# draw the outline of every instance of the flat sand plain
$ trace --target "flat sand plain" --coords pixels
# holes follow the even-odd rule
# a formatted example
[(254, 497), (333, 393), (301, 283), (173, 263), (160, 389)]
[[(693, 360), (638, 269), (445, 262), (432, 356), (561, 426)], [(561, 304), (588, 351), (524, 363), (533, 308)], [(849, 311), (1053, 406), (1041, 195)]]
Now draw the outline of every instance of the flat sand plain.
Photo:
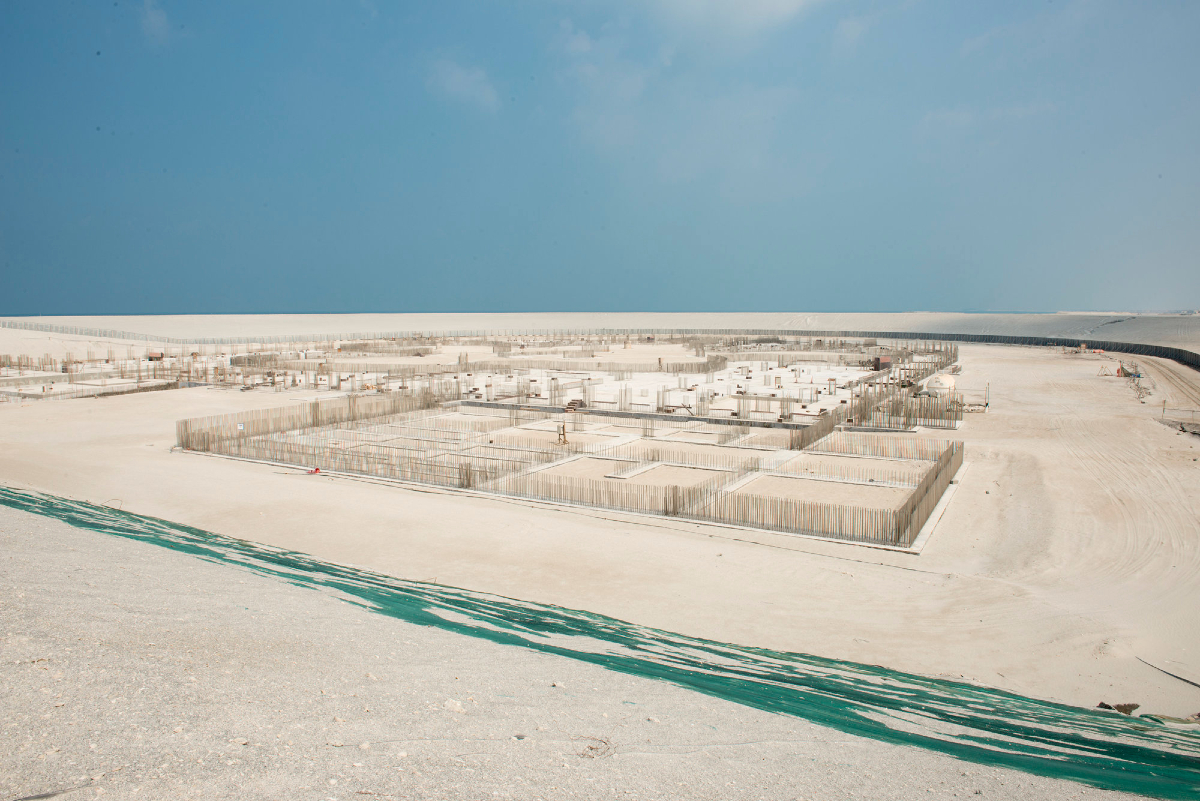
[[(917, 673), (961, 677), (1027, 694), (1090, 706), (1100, 701), (1141, 703), (1142, 710), (1182, 715), (1200, 711), (1200, 690), (1151, 666), (1200, 681), (1200, 443), (1157, 422), (1157, 394), (1140, 404), (1124, 380), (1096, 375), (1111, 359), (1031, 348), (963, 346), (960, 385), (971, 391), (991, 384), (992, 410), (968, 416), (958, 433), (968, 446), (960, 485), (921, 556), (714, 526), (395, 486), (172, 451), (177, 418), (300, 402), (312, 393), (243, 392), (198, 388), (107, 399), (0, 404), (0, 483), (97, 502), (410, 578), (589, 610), (690, 635), (872, 663)], [(1195, 392), (1195, 376), (1183, 372), (1172, 399)], [(1152, 376), (1171, 367), (1141, 359)]]
[(716, 480), (729, 478), (728, 471), (673, 465), (660, 465), (628, 477), (627, 481), (632, 484), (651, 486), (669, 486), (692, 487)]
[(753, 460), (762, 458), (766, 452), (760, 449), (742, 448), (735, 446), (719, 446), (707, 443), (691, 442), (674, 438), (654, 437), (655, 438), (635, 440), (627, 447), (630, 454), (648, 454), (661, 453), (687, 455), (702, 457), (723, 457), (732, 460)]
[(601, 480), (611, 474), (631, 468), (636, 462), (585, 456), (546, 467), (538, 471), (538, 475), (591, 480)]
[[(817, 476), (853, 473), (880, 480), (891, 478), (900, 478), (915, 484), (936, 464), (932, 461), (888, 458), (878, 458), (867, 456), (804, 452), (782, 464), (778, 469), (785, 472), (800, 474), (809, 473)], [(950, 440), (956, 432), (944, 432), (938, 437)]]
[[(369, 314), (177, 315), (10, 318), (53, 325), (80, 326), (178, 338), (264, 336), (398, 331), (599, 329), (604, 328), (745, 328), (816, 330), (855, 330), (972, 333), (1058, 337), (1136, 342), (1200, 349), (1200, 314), (1075, 313), (1029, 314), (911, 312), (905, 313), (658, 313)], [(57, 359), (68, 350), (79, 356), (89, 347), (102, 355), (113, 342), (86, 338), (0, 328), (0, 354), (54, 355)], [(437, 356), (414, 360), (450, 363), (457, 357), (457, 350), (444, 361)]]
[(733, 493), (779, 498), (789, 500), (819, 502), (862, 507), (872, 509), (898, 509), (908, 500), (912, 493), (911, 489), (815, 479), (797, 476), (761, 475), (739, 486)]
[[(489, 435), (497, 444), (518, 443), (552, 444), (557, 442), (559, 437), (558, 433), (540, 428), (522, 427), (505, 429), (493, 432)], [(615, 437), (605, 434), (593, 434), (570, 431), (568, 435), (568, 441), (576, 444), (589, 445), (612, 442)]]

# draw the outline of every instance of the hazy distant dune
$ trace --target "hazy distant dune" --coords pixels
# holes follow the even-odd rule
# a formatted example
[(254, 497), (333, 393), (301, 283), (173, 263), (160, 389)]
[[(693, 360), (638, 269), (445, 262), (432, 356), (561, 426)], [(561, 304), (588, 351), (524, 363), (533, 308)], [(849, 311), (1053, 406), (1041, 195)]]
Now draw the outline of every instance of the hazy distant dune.
[[(1033, 314), (907, 312), (892, 313), (469, 313), (186, 315), (107, 316), (16, 318), (49, 324), (102, 328), (176, 338), (404, 331), (578, 329), (593, 328), (746, 328), (899, 331), (1044, 336), (1138, 342), (1200, 348), (1200, 314), (1065, 313)], [(0, 352), (13, 352), (0, 346)]]

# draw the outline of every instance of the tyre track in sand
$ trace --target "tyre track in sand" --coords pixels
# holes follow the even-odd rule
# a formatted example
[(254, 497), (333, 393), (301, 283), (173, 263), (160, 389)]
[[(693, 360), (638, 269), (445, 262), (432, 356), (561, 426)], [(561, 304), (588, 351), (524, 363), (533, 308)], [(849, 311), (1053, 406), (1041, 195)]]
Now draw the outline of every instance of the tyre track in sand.
[(1146, 356), (1144, 364), (1150, 367), (1165, 383), (1170, 385), (1171, 389), (1196, 408), (1200, 408), (1200, 373), (1195, 373), (1173, 364), (1167, 360)]
[(1074, 410), (1065, 407), (1057, 437), (1075, 465), (1093, 481), (1094, 494), (1104, 499), (1106, 507), (1088, 516), (1095, 521), (1090, 532), (1076, 531), (1088, 539), (1072, 544), (1079, 574), (1110, 579), (1116, 583), (1145, 582), (1156, 597), (1165, 600), (1185, 592), (1188, 585), (1200, 579), (1200, 550), (1195, 532), (1200, 513), (1196, 506), (1194, 493), (1185, 487), (1173, 470), (1166, 469), (1142, 440), (1079, 416)]
[[(1149, 410), (1137, 406), (1124, 414), (1118, 409), (1099, 415), (1082, 413), (1079, 406), (1065, 404), (1060, 407), (1058, 441), (1070, 458), (1058, 463), (1078, 477), (1061, 483), (1084, 490), (1075, 501), (1082, 507), (1069, 520), (1065, 540), (1060, 533), (1058, 565), (1070, 567), (1072, 588), (1055, 594), (1062, 602), (1074, 605), (1080, 615), (1101, 620), (1124, 645), (1118, 652), (1195, 669), (1187, 649), (1198, 623), (1194, 610), (1195, 588), (1200, 581), (1200, 475), (1163, 457), (1171, 452), (1170, 435), (1150, 419)], [(1187, 377), (1174, 370), (1163, 382), (1186, 393), (1192, 391)]]

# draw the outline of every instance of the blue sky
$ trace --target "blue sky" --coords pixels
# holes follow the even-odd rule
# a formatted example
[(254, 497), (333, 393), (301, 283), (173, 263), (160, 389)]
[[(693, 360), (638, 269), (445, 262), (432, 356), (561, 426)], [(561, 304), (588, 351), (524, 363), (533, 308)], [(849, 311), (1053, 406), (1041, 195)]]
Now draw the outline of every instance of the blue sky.
[(81, 314), (348, 311), (805, 311), (1179, 309), (1200, 305), (1200, 2), (853, 2), (849, 0), (705, 0), (450, 2), (243, 2), (6, 0), (0, 11), (0, 314)]

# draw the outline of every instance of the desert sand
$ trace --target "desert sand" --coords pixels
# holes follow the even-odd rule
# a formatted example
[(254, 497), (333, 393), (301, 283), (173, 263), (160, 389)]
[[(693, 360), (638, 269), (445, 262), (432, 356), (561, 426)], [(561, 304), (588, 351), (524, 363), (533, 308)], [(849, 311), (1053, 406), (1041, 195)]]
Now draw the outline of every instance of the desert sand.
[(11, 798), (220, 799), (465, 799), (678, 798), (747, 801), (770, 798), (846, 801), (865, 798), (1124, 799), (1132, 796), (960, 761), (916, 748), (888, 745), (696, 694), (669, 684), (615, 674), (577, 661), (489, 643), (383, 617), (323, 594), (149, 545), (71, 528), (64, 523), (0, 507), (0, 656), (5, 666), (0, 748), (0, 796)]
[(1028, 694), (1090, 706), (1102, 700), (1136, 701), (1148, 710), (1183, 716), (1200, 710), (1200, 690), (1145, 663), (1200, 681), (1200, 536), (1200, 453), (1195, 438), (1177, 433), (1155, 420), (1153, 396), (1143, 405), (1120, 379), (1097, 376), (1105, 356), (1072, 357), (1046, 349), (965, 345), (959, 382), (966, 388), (991, 384), (992, 408), (987, 414), (969, 415), (959, 432), (968, 452), (957, 492), (920, 557), (765, 533), (383, 484), (372, 480), (303, 475), (300, 471), (171, 451), (178, 418), (300, 401), (307, 393), (250, 393), (198, 388), (102, 400), (9, 404), (0, 408), (0, 483), (101, 503), (398, 575), (597, 612), (691, 635), (878, 664), (912, 672), (959, 677)]
[[(239, 337), (403, 331), (594, 329), (599, 328), (736, 328), (900, 331), (1039, 336), (1136, 342), (1200, 350), (1200, 314), (1073, 313), (1029, 314), (910, 312), (894, 313), (539, 313), (235, 315), (171, 315), (8, 318), (51, 325), (112, 329), (144, 335), (180, 338)], [(61, 355), (69, 350), (78, 355), (89, 346), (102, 354), (113, 342), (91, 338), (0, 328), (0, 354)]]
[[(1200, 441), (1158, 422), (1162, 406), (1200, 408), (1200, 374), (1171, 362), (1139, 357), (1151, 394), (1141, 401), (1125, 380), (1108, 375), (1118, 362), (1105, 354), (1067, 354), (1055, 349), (963, 344), (958, 385), (970, 397), (991, 389), (988, 413), (967, 415), (954, 436), (967, 445), (955, 492), (918, 556), (772, 533), (330, 475), (175, 450), (177, 419), (292, 404), (327, 394), (300, 389), (283, 393), (204, 387), (111, 398), (0, 404), (0, 484), (104, 504), (397, 576), (589, 611), (692, 636), (874, 664), (919, 674), (957, 678), (1074, 705), (1137, 702), (1143, 711), (1182, 716), (1200, 712)], [(10, 540), (11, 553), (57, 565), (63, 578), (28, 581), (19, 567), (8, 568), (14, 601), (7, 614), (49, 616), (67, 637), (86, 636), (87, 603), (74, 618), (49, 599), (77, 586), (67, 572), (121, 562), (128, 547), (5, 513), (5, 532), (47, 529), (50, 545), (24, 534)], [(411, 327), (434, 319), (417, 315), (358, 315), (339, 318), (107, 318), (70, 321), (179, 335), (295, 333), (319, 322), (326, 331)], [(1018, 323), (965, 314), (978, 327), (1009, 325), (1012, 333), (1089, 334), (1102, 324), (1087, 315), (1022, 315)], [(1100, 328), (1111, 339), (1121, 325), (1161, 344), (1198, 343), (1196, 317), (1136, 317)], [(529, 669), (509, 654), (460, 656), (476, 665), (474, 685), (504, 697)], [(0, 352), (37, 354), (74, 346), (69, 338), (0, 328)], [(776, 316), (781, 327), (866, 326), (859, 316)], [(315, 667), (290, 683), (316, 687), (315, 675), (341, 676), (331, 634)], [(147, 634), (171, 624), (170, 603), (149, 594), (141, 607)], [(603, 319), (607, 327), (683, 324), (672, 315), (614, 315)], [(416, 637), (321, 606), (342, 625), (365, 626), (378, 638)], [(643, 784), (612, 773), (603, 781), (648, 795), (669, 793), (671, 783)], [(624, 678), (584, 678), (609, 700), (625, 692)], [(691, 325), (746, 324), (755, 316), (695, 315)], [(916, 796), (920, 773), (902, 772), (895, 797)], [(136, 557), (170, 572), (182, 556), (141, 554)], [(800, 724), (763, 722), (736, 707), (727, 714), (749, 727)], [(443, 788), (451, 748), (430, 752)], [(462, 327), (500, 326), (497, 315), (462, 316)], [(847, 779), (834, 779), (823, 798), (862, 790)], [(890, 764), (882, 746), (862, 746), (873, 755), (850, 764)], [(313, 765), (343, 764), (327, 754), (310, 758), (303, 781), (316, 781)], [(582, 328), (575, 315), (541, 315), (542, 323)], [(118, 673), (145, 670), (144, 656), (126, 655)], [(479, 731), (517, 726), (498, 711)], [(103, 598), (130, 592), (110, 575)], [(233, 723), (217, 721), (203, 737), (223, 737)], [(905, 314), (911, 326), (954, 321)], [(159, 769), (156, 780), (202, 781)], [(553, 789), (588, 787), (555, 775)], [(28, 624), (9, 623), (25, 649)], [(712, 782), (697, 797), (727, 797)], [(153, 635), (187, 649), (187, 636)], [(300, 696), (280, 696), (279, 707), (301, 706)], [(20, 694), (21, 714), (34, 715), (32, 702)], [(42, 792), (28, 782), (12, 785), (14, 792)], [(775, 745), (746, 759), (774, 759)], [(872, 327), (901, 322), (872, 314)], [(846, 744), (823, 732), (812, 742)], [(426, 682), (448, 682), (440, 666)], [(264, 656), (262, 677), (280, 662)], [(172, 735), (162, 730), (156, 741), (164, 750)], [(663, 698), (677, 691), (657, 687), (648, 693)], [(213, 593), (220, 604), (236, 604), (229, 594)], [(733, 783), (726, 765), (712, 775)], [(696, 726), (701, 718), (684, 716), (679, 725)], [(71, 772), (44, 775), (52, 785)], [(442, 643), (462, 655), (473, 647)], [(9, 762), (9, 776), (29, 777)]]

